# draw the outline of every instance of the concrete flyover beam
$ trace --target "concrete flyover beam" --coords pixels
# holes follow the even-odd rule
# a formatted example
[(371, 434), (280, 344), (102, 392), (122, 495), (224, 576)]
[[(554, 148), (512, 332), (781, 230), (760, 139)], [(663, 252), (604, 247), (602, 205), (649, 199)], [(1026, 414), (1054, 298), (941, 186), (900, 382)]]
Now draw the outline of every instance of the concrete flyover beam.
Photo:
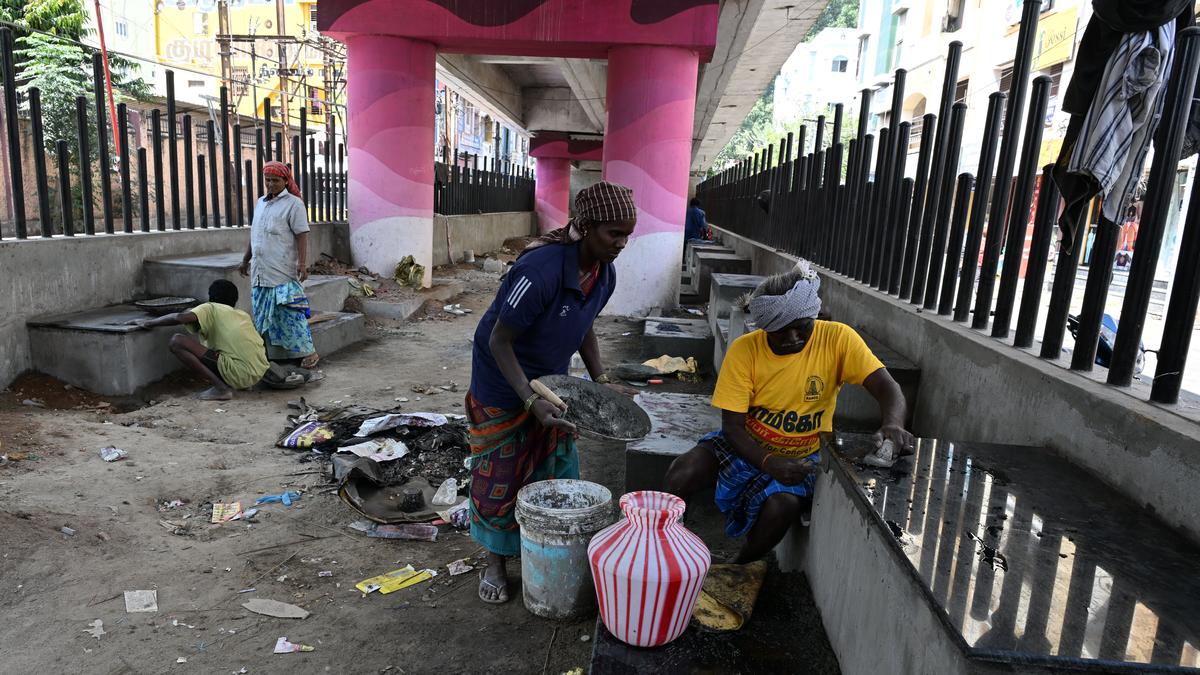
[(574, 95), (591, 122), (599, 131), (603, 131), (605, 125), (606, 111), (607, 63), (603, 62), (583, 59), (565, 59), (558, 59), (558, 64)]
[(530, 87), (523, 90), (525, 128), (538, 130), (542, 129), (573, 133), (595, 134), (603, 132), (603, 125), (596, 125), (569, 87)]
[(701, 66), (694, 125), (691, 171), (705, 171), (731, 138), (784, 63), (827, 5), (829, 0), (819, 0), (809, 3), (798, 3), (793, 0), (728, 0), (723, 3), (718, 25), (717, 46), (711, 61)]
[(439, 53), (437, 57), (437, 76), (460, 92), (466, 92), (470, 100), (485, 111), (509, 125), (519, 128), (527, 128), (524, 119), (524, 105), (522, 90), (509, 76), (500, 65), (483, 58), (466, 54), (451, 54)]

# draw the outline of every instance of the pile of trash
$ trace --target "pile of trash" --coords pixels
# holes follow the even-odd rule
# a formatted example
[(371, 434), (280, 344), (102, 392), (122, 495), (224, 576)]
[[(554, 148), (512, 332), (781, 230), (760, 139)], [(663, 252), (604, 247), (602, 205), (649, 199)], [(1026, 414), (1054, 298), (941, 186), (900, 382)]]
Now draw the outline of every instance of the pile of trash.
[(468, 485), (470, 451), (466, 417), (423, 412), (404, 412), (398, 409), (380, 410), (356, 405), (326, 408), (311, 406), (302, 398), (289, 404), (288, 428), (276, 442), (279, 447), (304, 452), (301, 461), (328, 460), (340, 499), (372, 523), (387, 525), (444, 521), (459, 527), (466, 527), (467, 499), (460, 494)]

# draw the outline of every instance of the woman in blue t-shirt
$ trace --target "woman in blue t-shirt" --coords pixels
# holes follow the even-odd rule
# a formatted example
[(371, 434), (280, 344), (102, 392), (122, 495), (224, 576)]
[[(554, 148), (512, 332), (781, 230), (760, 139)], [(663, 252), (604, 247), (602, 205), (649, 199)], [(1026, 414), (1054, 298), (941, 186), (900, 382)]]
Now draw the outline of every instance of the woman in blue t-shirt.
[(579, 192), (575, 202), (576, 217), (566, 227), (539, 238), (525, 250), (503, 280), (494, 301), (477, 328), (473, 342), (472, 381), (465, 403), (470, 424), (471, 464), (470, 504), (472, 536), (489, 551), (488, 566), (481, 578), (479, 597), (487, 603), (499, 604), (509, 600), (505, 561), (519, 552), (519, 529), (514, 517), (517, 492), (531, 482), (553, 478), (579, 478), (574, 425), (561, 418), (561, 411), (532, 391), (530, 381), (549, 374), (567, 374), (572, 356), (578, 351), (593, 381), (607, 383), (592, 323), (611, 297), (616, 285), (614, 261), (624, 248), (637, 222), (631, 189), (602, 181)]

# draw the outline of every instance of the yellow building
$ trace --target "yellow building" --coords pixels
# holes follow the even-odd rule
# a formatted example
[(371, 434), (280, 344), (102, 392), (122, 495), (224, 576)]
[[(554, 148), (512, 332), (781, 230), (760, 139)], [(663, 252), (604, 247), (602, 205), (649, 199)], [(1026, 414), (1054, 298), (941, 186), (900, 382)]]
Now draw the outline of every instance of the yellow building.
[[(307, 108), (309, 124), (314, 131), (323, 130), (328, 114), (334, 114), (338, 129), (344, 129), (342, 108), (327, 109), (326, 102), (344, 103), (344, 63), (316, 33), (316, 2), (289, 0), (228, 0), (229, 33), (235, 37), (230, 41), (231, 103), (240, 115), (262, 118), (264, 98), (270, 98), (273, 122), (280, 123), (282, 89), (287, 88), (289, 124), (294, 128), (299, 125), (301, 106)], [(179, 69), (176, 76), (177, 97), (197, 102), (220, 95), (222, 69), (218, 0), (158, 0), (155, 13), (156, 49), (158, 60), (166, 67)], [(281, 44), (286, 58), (286, 78), (279, 78)], [(281, 4), (283, 12), (283, 31), (276, 22)], [(285, 41), (277, 39), (281, 33), (293, 39)]]

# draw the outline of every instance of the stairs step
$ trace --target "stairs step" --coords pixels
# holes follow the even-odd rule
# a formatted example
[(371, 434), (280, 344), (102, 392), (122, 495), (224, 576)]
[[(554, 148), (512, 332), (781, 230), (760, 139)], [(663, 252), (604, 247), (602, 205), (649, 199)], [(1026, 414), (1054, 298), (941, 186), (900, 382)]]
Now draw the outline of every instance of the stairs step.
[[(251, 308), (250, 281), (236, 272), (244, 253), (237, 250), (152, 259), (144, 262), (146, 292), (150, 297), (169, 296), (187, 296), (202, 301), (206, 300), (209, 286), (217, 279), (225, 279), (237, 285), (239, 290), (238, 308), (248, 312)], [(340, 312), (351, 291), (346, 277), (334, 275), (312, 275), (303, 285), (314, 312)]]

